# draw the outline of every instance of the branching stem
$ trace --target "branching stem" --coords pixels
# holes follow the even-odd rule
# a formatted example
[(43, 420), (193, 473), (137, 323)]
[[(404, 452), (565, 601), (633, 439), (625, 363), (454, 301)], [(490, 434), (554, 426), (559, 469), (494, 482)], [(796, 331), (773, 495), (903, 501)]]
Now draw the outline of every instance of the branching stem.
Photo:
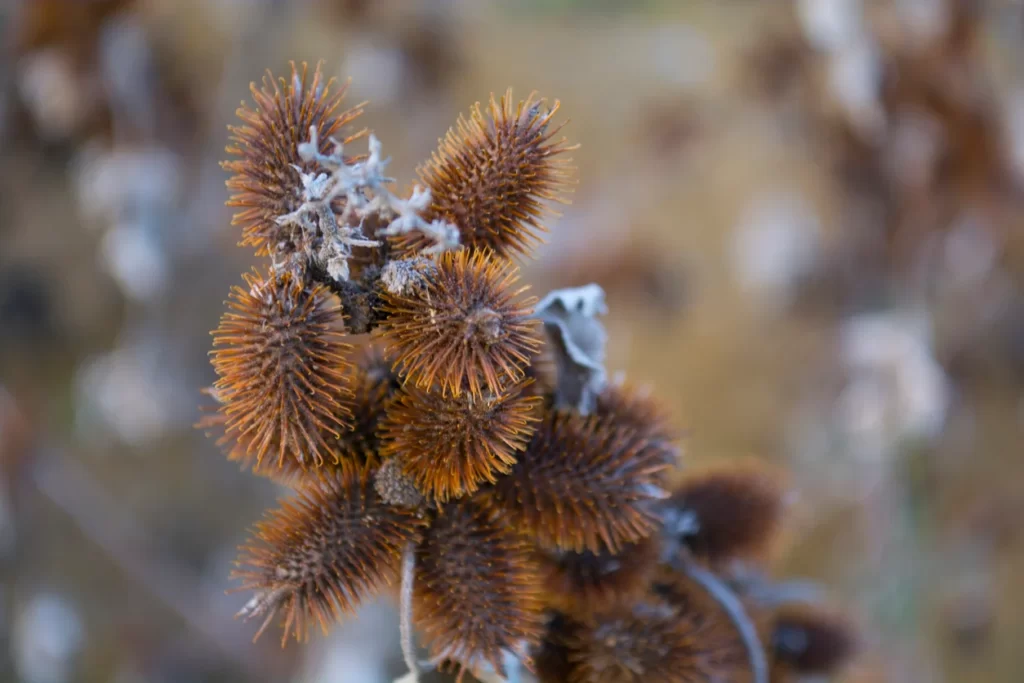
[(752, 683), (768, 683), (768, 667), (765, 652), (753, 623), (740, 600), (732, 590), (714, 574), (702, 568), (684, 553), (679, 553), (673, 563), (678, 570), (697, 583), (714, 599), (719, 603), (729, 616), (745, 644), (752, 673)]

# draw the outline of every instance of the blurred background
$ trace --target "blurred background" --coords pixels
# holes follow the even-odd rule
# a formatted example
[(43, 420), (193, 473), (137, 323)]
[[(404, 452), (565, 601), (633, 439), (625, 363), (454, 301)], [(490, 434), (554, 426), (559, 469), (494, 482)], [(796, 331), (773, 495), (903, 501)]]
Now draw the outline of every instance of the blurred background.
[(608, 291), (609, 369), (654, 387), (686, 429), (687, 464), (756, 457), (785, 469), (794, 492), (786, 541), (778, 550), (777, 572), (821, 580), (863, 626), (867, 648), (844, 680), (862, 682), (1020, 682), (1024, 661), (1024, 144), (1024, 10), (1013, 0), (517, 0), (2, 0), (0, 79), (0, 680), (27, 683), (237, 681), (387, 681), (402, 673), (393, 605), (375, 602), (328, 637), (280, 650), (274, 636), (250, 644), (255, 625), (231, 621), (247, 596), (227, 593), (235, 548), (281, 489), (236, 469), (194, 425), (203, 388), (214, 380), (206, 353), (229, 288), (255, 260), (229, 223), (221, 160), (234, 110), (267, 68), (286, 74), (289, 60), (324, 60), (327, 75), (353, 79), (348, 102), (371, 101), (362, 123), (377, 131), (401, 188), (461, 111), (508, 86), (561, 99), (579, 170), (574, 198), (525, 272), (536, 291), (597, 281)]

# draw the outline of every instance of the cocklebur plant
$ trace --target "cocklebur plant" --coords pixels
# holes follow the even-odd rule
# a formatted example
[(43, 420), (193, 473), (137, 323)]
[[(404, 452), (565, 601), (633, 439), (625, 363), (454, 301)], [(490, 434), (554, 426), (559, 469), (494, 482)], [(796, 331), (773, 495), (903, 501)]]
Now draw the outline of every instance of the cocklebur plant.
[[(516, 104), (510, 93), (461, 119), (419, 173), (423, 185), (402, 198), (391, 191), (381, 144), (373, 135), (347, 131), (362, 109), (341, 110), (342, 92), (305, 67), (293, 67), (289, 78), (252, 87), (255, 107), (243, 106), (226, 167), (242, 243), (270, 261), (233, 290), (215, 337), (212, 363), (220, 379), (207, 392), (218, 408), (201, 422), (235, 462), (293, 488), (293, 493), (259, 523), (240, 555), (236, 577), (252, 595), (239, 614), (262, 620), (257, 636), (279, 617), (283, 643), (343, 618), (367, 598), (393, 585), (397, 589), (408, 682), (435, 666), (484, 679), (589, 682), (737, 680), (766, 681), (777, 650), (786, 664), (830, 669), (846, 656), (846, 622), (817, 620), (814, 610), (799, 612), (775, 628), (774, 584), (756, 570), (735, 571), (728, 558), (742, 558), (776, 528), (775, 488), (747, 478), (670, 483), (679, 465), (678, 434), (653, 396), (623, 383), (609, 383), (604, 366), (603, 292), (597, 284), (553, 292), (540, 300), (526, 296), (513, 258), (531, 252), (544, 230), (541, 221), (570, 189), (568, 146), (553, 119), (559, 108), (533, 96)], [(828, 642), (828, 656), (805, 651), (809, 643)], [(368, 154), (347, 154), (365, 136)], [(772, 629), (785, 631), (776, 648)], [(416, 635), (428, 653), (421, 660)]]

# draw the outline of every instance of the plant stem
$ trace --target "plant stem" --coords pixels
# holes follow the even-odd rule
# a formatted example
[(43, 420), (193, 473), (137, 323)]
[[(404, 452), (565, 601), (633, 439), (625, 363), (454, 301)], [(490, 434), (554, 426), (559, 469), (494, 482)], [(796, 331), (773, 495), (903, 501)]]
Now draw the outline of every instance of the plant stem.
[(674, 563), (677, 568), (707, 591), (726, 611), (745, 644), (753, 676), (752, 683), (768, 683), (768, 669), (766, 656), (755, 627), (738, 597), (720, 579), (710, 572), (705, 570), (684, 555)]
[(400, 638), (403, 657), (411, 675), (411, 680), (418, 680), (419, 666), (416, 654), (412, 625), (412, 603), (415, 566), (415, 544), (409, 543), (403, 553), (400, 602)]

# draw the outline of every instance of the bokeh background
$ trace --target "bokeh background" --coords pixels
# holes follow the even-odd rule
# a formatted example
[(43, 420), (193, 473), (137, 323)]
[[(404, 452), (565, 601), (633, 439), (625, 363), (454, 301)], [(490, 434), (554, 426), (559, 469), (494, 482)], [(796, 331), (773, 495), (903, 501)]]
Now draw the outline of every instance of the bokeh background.
[(401, 188), (461, 111), (508, 86), (560, 99), (579, 170), (573, 202), (551, 226), (548, 243), (524, 269), (536, 292), (596, 281), (608, 292), (609, 369), (652, 386), (686, 429), (686, 464), (760, 458), (784, 470), (794, 492), (777, 571), (820, 580), (862, 626), (866, 647), (843, 680), (862, 682), (1020, 682), (1024, 672), (1024, 250), (1024, 11), (1012, 0), (518, 0), (3, 0), (0, 14), (0, 680), (29, 683), (235, 681), (388, 681), (401, 672), (394, 607), (383, 601), (309, 646), (280, 649), (272, 636), (251, 645), (254, 625), (231, 621), (246, 596), (226, 593), (236, 545), (281, 489), (239, 471), (196, 429), (200, 389), (214, 380), (206, 354), (228, 289), (255, 259), (236, 245), (220, 167), (232, 113), (267, 67), (285, 74), (289, 60), (321, 60), (328, 75), (352, 79), (349, 102), (371, 101), (363, 122), (379, 134)]

